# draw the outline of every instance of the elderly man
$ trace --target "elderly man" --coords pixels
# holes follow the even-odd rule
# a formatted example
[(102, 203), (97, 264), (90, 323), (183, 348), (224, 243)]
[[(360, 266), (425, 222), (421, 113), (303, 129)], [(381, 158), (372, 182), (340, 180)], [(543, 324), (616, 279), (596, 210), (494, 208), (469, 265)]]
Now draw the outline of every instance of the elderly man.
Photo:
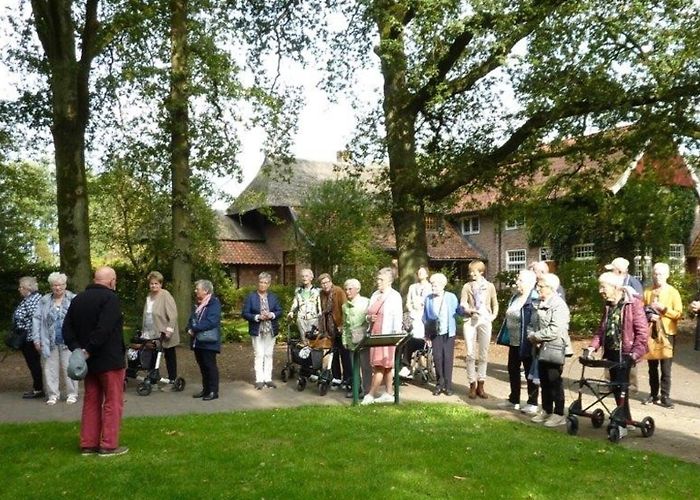
[(120, 302), (115, 292), (117, 279), (116, 272), (110, 267), (101, 267), (95, 271), (94, 282), (72, 300), (63, 323), (63, 335), (66, 345), (72, 350), (81, 349), (87, 361), (88, 372), (84, 382), (85, 391), (81, 422), (80, 443), (82, 455), (98, 454), (101, 456), (109, 456), (120, 455), (128, 452), (128, 448), (119, 445), (119, 436), (123, 407), (123, 393), (125, 366), (125, 347), (123, 339), (123, 322)]
[[(546, 261), (534, 261), (529, 264), (528, 269), (532, 270), (535, 273), (538, 280), (542, 279), (544, 275), (550, 273), (549, 266)], [(566, 300), (565, 290), (560, 283), (556, 291), (559, 296), (563, 299)], [(534, 301), (539, 300), (539, 296), (536, 288), (533, 289), (533, 293), (532, 297)]]
[(350, 388), (352, 381), (352, 369), (350, 355), (350, 351), (343, 346), (341, 335), (343, 324), (343, 315), (342, 306), (347, 300), (343, 289), (333, 284), (331, 277), (328, 273), (324, 273), (319, 276), (319, 282), (321, 289), (320, 297), (321, 313), (319, 320), (319, 331), (331, 339), (339, 355), (333, 357), (332, 364), (333, 385), (340, 384)]
[[(366, 334), (368, 328), (367, 315), (367, 311), (369, 304), (369, 299), (360, 295), (361, 283), (356, 279), (352, 278), (345, 281), (344, 285), (347, 301), (342, 305), (343, 319), (343, 323), (342, 340), (344, 347), (350, 351), (354, 351), (357, 345)], [(362, 383), (359, 393), (361, 397), (368, 392), (371, 386), (372, 372), (369, 355), (369, 349), (363, 349), (360, 353), (360, 364)], [(346, 397), (351, 398), (353, 397), (351, 386), (347, 392)], [(352, 380), (352, 373), (349, 378)], [(353, 371), (356, 368), (352, 366)]]
[(643, 285), (636, 277), (628, 273), (629, 265), (630, 264), (628, 260), (622, 257), (614, 258), (611, 263), (606, 265), (605, 269), (623, 277), (623, 286), (628, 286), (632, 288), (637, 296), (642, 297), (643, 293)]

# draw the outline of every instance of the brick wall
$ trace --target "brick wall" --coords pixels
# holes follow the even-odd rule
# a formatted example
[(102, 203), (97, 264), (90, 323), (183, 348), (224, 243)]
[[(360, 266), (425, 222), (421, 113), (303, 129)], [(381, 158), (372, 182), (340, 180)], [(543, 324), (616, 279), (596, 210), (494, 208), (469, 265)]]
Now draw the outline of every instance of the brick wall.
[(500, 229), (494, 218), (490, 216), (479, 215), (479, 233), (466, 235), (467, 239), (480, 251), (486, 256), (487, 262), (486, 278), (491, 282), (499, 272), (507, 270), (507, 251), (512, 250), (525, 250), (525, 263), (540, 259), (540, 247), (529, 247), (527, 243), (527, 231), (525, 227), (510, 230)]

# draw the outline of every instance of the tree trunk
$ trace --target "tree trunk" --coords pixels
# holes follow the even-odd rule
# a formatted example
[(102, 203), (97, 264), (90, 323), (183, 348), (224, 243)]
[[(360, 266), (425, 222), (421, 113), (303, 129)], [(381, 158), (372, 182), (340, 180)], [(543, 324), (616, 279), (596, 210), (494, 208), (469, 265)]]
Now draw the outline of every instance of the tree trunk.
[(52, 129), (54, 142), (57, 183), (57, 206), (61, 269), (70, 277), (72, 290), (81, 291), (91, 281), (90, 247), (87, 184), (84, 156), (85, 144), (85, 133), (89, 117), (89, 77), (94, 50), (95, 35), (98, 29), (97, 16), (97, 0), (91, 0), (86, 3), (81, 43), (81, 59), (77, 61), (74, 23), (72, 17), (72, 2), (66, 1), (49, 4), (45, 1), (32, 0), (32, 8), (37, 34), (44, 50), (49, 71)]
[(406, 80), (406, 61), (401, 19), (405, 16), (402, 6), (387, 4), (376, 10), (376, 21), (380, 37), (380, 45), (376, 50), (381, 60), (381, 65), (384, 82), (384, 99), (383, 103), (387, 146), (389, 161), (389, 174), (392, 193), (392, 218), (395, 232), (401, 293), (405, 296), (418, 268), (428, 262), (423, 200), (412, 194), (413, 190), (420, 185), (416, 159), (415, 134), (415, 112), (407, 105), (411, 99)]
[(182, 330), (185, 326), (191, 309), (192, 285), (192, 262), (190, 250), (190, 219), (188, 205), (191, 172), (189, 162), (190, 144), (189, 146), (188, 85), (189, 76), (187, 54), (187, 16), (188, 4), (187, 0), (170, 0), (171, 20), (171, 82), (168, 106), (171, 134), (172, 210), (172, 231), (174, 255), (173, 262), (173, 294), (178, 310), (179, 325)]

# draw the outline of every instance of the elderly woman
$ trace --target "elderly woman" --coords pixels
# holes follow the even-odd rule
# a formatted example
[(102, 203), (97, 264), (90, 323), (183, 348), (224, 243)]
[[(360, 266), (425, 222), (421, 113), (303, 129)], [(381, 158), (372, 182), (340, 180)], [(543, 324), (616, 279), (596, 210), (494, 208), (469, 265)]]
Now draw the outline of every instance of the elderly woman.
[(248, 322), (254, 352), (255, 386), (256, 390), (262, 390), (263, 387), (276, 388), (276, 384), (272, 381), (273, 357), (275, 338), (279, 329), (279, 318), (282, 314), (281, 304), (277, 296), (273, 293), (268, 291), (272, 279), (269, 273), (264, 272), (259, 274), (257, 290), (249, 294), (244, 301), (242, 315)]
[(320, 304), (320, 289), (313, 285), (314, 272), (310, 269), (302, 269), (300, 274), (301, 280), (301, 285), (295, 289), (293, 302), (290, 310), (288, 314), (288, 319), (292, 319), (296, 313), (296, 322), (302, 341), (306, 341), (306, 334), (311, 331), (314, 327), (318, 328), (318, 319), (321, 313)]
[(63, 321), (71, 301), (75, 294), (66, 290), (67, 276), (62, 273), (54, 272), (49, 275), (48, 280), (52, 291), (42, 296), (33, 316), (32, 331), (32, 339), (34, 346), (41, 356), (43, 363), (43, 371), (47, 395), (46, 405), (55, 405), (60, 397), (59, 382), (63, 378), (65, 388), (67, 405), (77, 403), (78, 393), (78, 382), (68, 377), (67, 368), (71, 352), (65, 344), (62, 332)]
[(403, 366), (398, 374), (403, 377), (410, 377), (411, 373), (410, 366), (413, 353), (418, 350), (423, 349), (425, 345), (424, 332), (423, 315), (426, 297), (432, 292), (432, 286), (428, 279), (429, 273), (426, 267), (420, 266), (416, 273), (417, 281), (409, 286), (406, 301), (406, 308), (410, 316), (412, 328), (411, 331), (412, 336), (408, 341), (404, 347), (402, 360)]
[(484, 276), (486, 268), (483, 262), (476, 260), (469, 263), (469, 273), (472, 281), (465, 284), (462, 290), (460, 304), (461, 310), (465, 317), (463, 329), (466, 348), (466, 366), (469, 389), (468, 396), (473, 399), (479, 397), (484, 399), (488, 397), (484, 389), (487, 371), (488, 355), (492, 330), (492, 323), (498, 314), (498, 304), (496, 291), (494, 285), (486, 280)]
[[(345, 281), (344, 288), (347, 300), (342, 306), (343, 320), (342, 340), (344, 347), (350, 351), (354, 351), (356, 347), (367, 332), (367, 311), (369, 304), (369, 299), (360, 295), (361, 285), (357, 279), (352, 278)], [(369, 349), (363, 349), (360, 353), (360, 365), (362, 384), (359, 393), (361, 394), (368, 393), (371, 386), (372, 370), (370, 362)], [(346, 397), (353, 398), (352, 387), (346, 392)], [(352, 366), (353, 371), (358, 368)]]
[(521, 375), (520, 368), (523, 367), (526, 374), (529, 374), (532, 366), (532, 346), (527, 338), (527, 328), (530, 322), (533, 310), (532, 291), (536, 282), (536, 274), (530, 270), (521, 270), (516, 281), (516, 289), (508, 304), (504, 321), (499, 332), (499, 339), (507, 338), (509, 347), (508, 354), (508, 371), (510, 386), (509, 398), (498, 406), (505, 408), (519, 410), (527, 414), (536, 414), (538, 409), (538, 387), (531, 379), (527, 378), (527, 404), (521, 408), (520, 404), (521, 388)]
[[(381, 269), (376, 276), (377, 290), (372, 294), (367, 312), (367, 320), (370, 325), (370, 335), (391, 334), (401, 332), (403, 309), (401, 295), (391, 287), (394, 277), (392, 269), (387, 267)], [(370, 348), (370, 361), (373, 371), (372, 383), (369, 392), (365, 394), (361, 404), (367, 405), (376, 402), (390, 402), (394, 400), (392, 384), (393, 380), (392, 372), (394, 363), (395, 347), (384, 346)], [(378, 390), (383, 381), (386, 390), (381, 396), (377, 397)]]
[[(624, 285), (625, 275), (607, 272), (599, 277), (599, 292), (606, 303), (599, 328), (594, 335), (589, 348), (589, 352), (594, 352), (603, 346), (603, 358), (621, 365), (610, 369), (610, 379), (619, 384), (629, 384), (630, 369), (642, 359), (647, 350), (648, 325), (642, 301), (633, 288)], [(625, 397), (624, 404), (626, 418), (630, 421), (629, 399)], [(621, 386), (616, 386), (615, 394), (619, 406), (621, 394)]]
[(452, 375), (454, 360), (454, 350), (456, 334), (456, 316), (459, 305), (457, 297), (453, 293), (444, 291), (448, 279), (441, 273), (435, 273), (430, 278), (432, 289), (432, 294), (428, 295), (426, 299), (423, 319), (427, 336), (432, 342), (433, 356), (437, 378), (437, 383), (432, 395), (438, 396), (443, 392), (449, 396), (453, 394), (452, 383)]
[(43, 382), (41, 362), (41, 357), (32, 341), (33, 316), (37, 306), (41, 298), (38, 288), (37, 280), (33, 277), (27, 276), (20, 278), (18, 290), (23, 298), (13, 313), (12, 322), (12, 328), (21, 334), (25, 340), (21, 349), (26, 363), (31, 375), (33, 382), (33, 390), (28, 391), (23, 394), (23, 399), (32, 399), (45, 397), (43, 386)]
[(531, 419), (536, 423), (542, 423), (549, 428), (565, 424), (564, 407), (564, 395), (562, 374), (565, 356), (572, 353), (570, 340), (568, 332), (570, 317), (569, 309), (563, 298), (557, 293), (560, 283), (559, 278), (553, 274), (546, 274), (537, 280), (536, 286), (540, 299), (537, 307), (533, 312), (528, 330), (528, 339), (536, 348), (542, 396), (542, 410)]
[[(670, 269), (667, 263), (656, 263), (653, 267), (653, 287), (644, 291), (644, 303), (653, 313), (650, 318), (651, 323), (662, 328), (673, 346), (675, 345), (675, 338), (678, 322), (682, 314), (682, 302), (678, 290), (669, 284)], [(642, 404), (654, 403), (672, 410), (675, 406), (670, 397), (672, 358), (658, 360), (648, 360), (650, 395)], [(659, 401), (659, 388), (661, 392), (661, 397)], [(659, 365), (662, 371), (659, 375)]]
[(154, 339), (163, 338), (162, 346), (169, 378), (172, 383), (177, 377), (177, 361), (175, 348), (180, 342), (178, 330), (178, 318), (176, 304), (171, 294), (163, 288), (163, 276), (160, 272), (152, 271), (147, 276), (149, 291), (144, 307), (142, 319), (142, 334), (144, 338)]
[(210, 280), (196, 280), (194, 293), (196, 303), (187, 324), (187, 332), (191, 338), (191, 347), (194, 353), (202, 378), (202, 390), (192, 396), (196, 398), (202, 398), (205, 402), (219, 398), (219, 372), (215, 356), (220, 352), (221, 344), (220, 326), (221, 322), (221, 305), (219, 299), (213, 295), (214, 287)]

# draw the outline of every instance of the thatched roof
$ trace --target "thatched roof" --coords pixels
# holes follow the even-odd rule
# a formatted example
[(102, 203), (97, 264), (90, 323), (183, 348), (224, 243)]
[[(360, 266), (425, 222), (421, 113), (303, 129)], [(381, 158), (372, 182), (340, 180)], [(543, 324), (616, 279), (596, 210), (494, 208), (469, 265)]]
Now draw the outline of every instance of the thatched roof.
[[(279, 165), (271, 163), (266, 159), (257, 175), (253, 180), (239, 196), (227, 211), (228, 215), (241, 214), (263, 207), (300, 207), (310, 188), (316, 186), (325, 181), (338, 179), (346, 177), (354, 168), (351, 164), (342, 162), (326, 162), (297, 159), (287, 165)], [(380, 167), (370, 166), (361, 172), (360, 177), (366, 180), (379, 173)]]
[(222, 212), (218, 211), (216, 212), (218, 227), (219, 225), (218, 238), (220, 240), (239, 241), (264, 241), (264, 236), (251, 227), (242, 225), (240, 221), (237, 218), (228, 216)]

